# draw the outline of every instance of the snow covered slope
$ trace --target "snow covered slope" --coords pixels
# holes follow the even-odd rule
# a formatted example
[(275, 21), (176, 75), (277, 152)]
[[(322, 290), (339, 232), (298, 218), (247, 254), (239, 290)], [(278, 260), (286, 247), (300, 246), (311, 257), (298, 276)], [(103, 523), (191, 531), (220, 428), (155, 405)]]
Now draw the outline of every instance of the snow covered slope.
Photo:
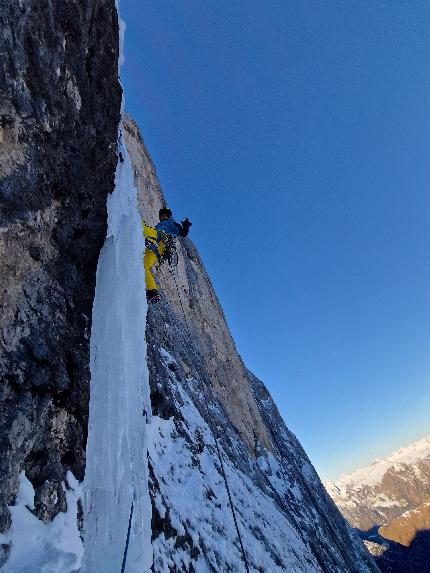
[[(162, 289), (162, 302), (149, 306), (146, 332), (153, 416), (148, 444), (150, 484), (152, 503), (152, 538), (155, 572), (282, 572), (363, 572), (378, 571), (367, 551), (337, 510), (322, 486), (316, 473), (297, 440), (287, 429), (264, 385), (246, 369), (237, 353), (222, 311), (197, 251), (189, 239), (178, 239), (179, 264), (176, 269), (162, 268), (157, 272)], [(141, 213), (148, 224), (156, 224), (159, 208), (164, 202), (154, 168), (136, 127), (130, 118), (124, 117), (124, 130), (135, 176)]]
[(420, 440), (400, 449), (385, 459), (377, 459), (368, 466), (348, 474), (342, 475), (340, 479), (335, 482), (326, 482), (325, 486), (334, 501), (351, 524), (359, 529), (366, 530), (375, 525), (381, 525), (429, 500), (430, 496), (430, 436)]
[(83, 547), (78, 526), (77, 516), (79, 512), (79, 506), (82, 496), (81, 485), (74, 477), (72, 473), (68, 471), (67, 480), (63, 485), (68, 509), (64, 512), (59, 512), (51, 522), (45, 523), (35, 515), (35, 490), (23, 471), (19, 477), (19, 489), (15, 504), (9, 507), (12, 524), (8, 531), (4, 534), (0, 534), (0, 546), (2, 550), (0, 557), (0, 568), (3, 573), (72, 573), (78, 570), (81, 562)]

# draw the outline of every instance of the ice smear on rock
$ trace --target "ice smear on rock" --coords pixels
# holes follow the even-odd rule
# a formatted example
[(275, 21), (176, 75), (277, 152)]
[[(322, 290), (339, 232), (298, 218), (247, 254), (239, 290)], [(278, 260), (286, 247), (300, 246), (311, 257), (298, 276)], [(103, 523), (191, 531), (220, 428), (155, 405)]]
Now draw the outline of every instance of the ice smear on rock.
[(144, 246), (132, 171), (127, 151), (121, 144), (119, 150), (122, 161), (118, 162), (114, 191), (108, 200), (108, 228), (107, 237), (99, 258), (91, 340), (91, 384), (87, 462), (84, 486), (84, 530), (85, 550), (81, 573), (93, 573), (97, 571), (120, 573), (123, 562), (130, 516), (132, 512), (130, 535), (125, 568), (126, 573), (141, 573), (152, 566), (151, 531), (151, 505), (148, 492), (147, 445), (147, 421), (151, 414), (145, 338), (146, 304), (142, 257)]
[(81, 495), (80, 484), (69, 470), (67, 477), (67, 484), (64, 488), (66, 494), (67, 512), (60, 512), (51, 523), (45, 523), (40, 520), (30, 511), (34, 509), (34, 488), (23, 472), (19, 476), (19, 489), (15, 505), (9, 508), (12, 519), (12, 525), (6, 534), (0, 534), (0, 545), (10, 545), (10, 552), (8, 560), (1, 569), (2, 573), (71, 573), (79, 570), (83, 549), (77, 522), (77, 505)]

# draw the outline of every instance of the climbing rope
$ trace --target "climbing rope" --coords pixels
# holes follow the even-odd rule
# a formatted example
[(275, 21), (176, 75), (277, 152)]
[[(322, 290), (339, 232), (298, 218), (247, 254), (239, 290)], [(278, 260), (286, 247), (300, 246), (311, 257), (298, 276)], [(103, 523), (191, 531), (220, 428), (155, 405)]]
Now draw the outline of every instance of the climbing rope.
[[(221, 472), (227, 493), (235, 527), (245, 567), (247, 573), (250, 573), (248, 562), (240, 531), (235, 509), (233, 503), (230, 489), (222, 458), (221, 450), (219, 444), (217, 428), (209, 407), (209, 401), (204, 387), (210, 388), (213, 397), (212, 389), (205, 383), (201, 382), (201, 386), (208, 418), (210, 428), (214, 437), (217, 454), (219, 460)], [(185, 312), (176, 277), (176, 273), (172, 267), (172, 272), (178, 297), (183, 314), (185, 327), (187, 332), (193, 353), (195, 354), (195, 351)]]
[[(269, 430), (277, 450), (278, 450), (280, 457), (279, 459), (281, 472), (283, 476), (285, 483), (288, 483), (286, 464), (282, 453), (283, 449), (277, 438), (277, 433), (274, 429), (270, 419), (262, 410), (254, 390), (252, 383), (250, 383), (251, 390), (254, 402), (261, 416)], [(331, 534), (334, 542), (347, 563), (353, 567), (353, 564), (342, 540), (339, 540), (339, 536), (333, 527), (325, 512), (322, 512), (322, 520)], [(315, 498), (315, 493), (304, 478), (301, 471), (292, 455), (288, 462), (293, 466), (296, 473), (300, 478), (301, 483), (315, 506), (319, 504)], [(331, 570), (326, 567), (327, 564), (323, 562), (315, 547), (311, 544), (311, 548), (323, 571), (327, 571)], [(298, 528), (297, 520), (292, 516), (297, 528)], [(330, 554), (329, 555), (333, 564), (336, 565)]]
[[(241, 535), (234, 505), (223, 461), (219, 443), (218, 430), (210, 410), (206, 389), (207, 387), (216, 401), (212, 388), (206, 382), (199, 380), (203, 395), (210, 428), (214, 437), (215, 445), (222, 475), (227, 493), (233, 519), (246, 571), (246, 573), (249, 573), (249, 567), (247, 558)], [(261, 410), (260, 405), (255, 394), (254, 389), (251, 384), (252, 395), (257, 408), (268, 427), (276, 446), (280, 454), (280, 468), (286, 483), (288, 483), (285, 462), (281, 453), (282, 449), (278, 441), (271, 422)], [(177, 294), (184, 319), (184, 325), (190, 341), (192, 351), (197, 358), (196, 351), (194, 347), (179, 288), (174, 267), (170, 266), (173, 276)], [(336, 538), (336, 534), (327, 517), (324, 513), (323, 520), (326, 524), (341, 554), (350, 565), (350, 560), (349, 555), (345, 555), (345, 548), (343, 543), (339, 543)], [(303, 477), (293, 457), (290, 461), (297, 473), (301, 478), (302, 483), (310, 499), (316, 504), (314, 493)], [(315, 556), (323, 571), (327, 571), (325, 565), (321, 560), (321, 557), (316, 549), (311, 542), (311, 549)], [(293, 514), (289, 512), (290, 516), (295, 524), (296, 528), (300, 528)], [(285, 501), (280, 498), (279, 500), (284, 507)]]
[[(124, 573), (127, 559), (131, 529), (132, 519), (134, 511), (134, 498), (131, 505), (131, 506), (128, 525), (127, 535), (126, 539), (126, 543), (124, 551), (122, 565), (121, 569), (121, 573)], [(144, 571), (141, 573), (147, 573), (153, 569), (153, 565), (152, 565)]]
[(122, 565), (121, 569), (121, 573), (124, 573), (127, 557), (129, 544), (131, 528), (132, 518), (134, 510), (134, 498), (131, 505), (131, 506), (129, 518), (127, 534), (126, 538), (126, 542), (124, 551)]
[[(209, 402), (206, 393), (205, 388), (209, 388), (213, 397), (213, 392), (211, 388), (208, 384), (202, 382), (201, 386), (203, 393), (205, 405), (208, 417), (209, 424), (214, 437), (218, 458), (220, 463), (221, 473), (224, 481), (235, 526), (241, 550), (246, 572), (249, 573), (249, 567), (236, 515), (236, 512), (232, 500), (230, 489), (225, 471), (218, 439), (218, 435), (213, 418), (209, 408)], [(180, 292), (175, 273), (172, 268), (172, 272), (179, 301), (184, 319), (185, 326), (193, 353), (195, 354), (195, 349), (193, 343)], [(260, 415), (265, 419), (276, 445), (278, 450), (281, 451), (277, 440), (276, 435), (270, 422), (262, 412), (259, 405), (251, 384), (252, 395), (257, 408), (260, 412)], [(288, 483), (287, 476), (283, 461), (281, 458), (281, 469), (285, 482)], [(294, 522), (297, 529), (299, 529), (299, 525), (291, 513), (290, 516)], [(313, 551), (318, 562), (322, 565), (318, 554)], [(294, 463), (296, 470), (299, 474), (296, 464)], [(325, 566), (321, 568), (325, 572)], [(305, 484), (306, 489), (308, 490), (307, 484)], [(282, 500), (280, 500), (283, 506)]]

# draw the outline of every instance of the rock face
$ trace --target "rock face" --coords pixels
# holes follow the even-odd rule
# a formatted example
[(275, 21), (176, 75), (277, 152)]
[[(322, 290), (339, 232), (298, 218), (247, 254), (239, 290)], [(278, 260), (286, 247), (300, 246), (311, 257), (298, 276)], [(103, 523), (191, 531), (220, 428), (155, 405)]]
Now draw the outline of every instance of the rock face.
[(10, 523), (6, 506), (14, 501), (19, 471), (24, 471), (36, 489), (36, 515), (47, 521), (66, 506), (62, 483), (69, 468), (82, 481), (87, 426), (89, 363), (89, 338), (97, 259), (106, 231), (106, 196), (113, 189), (121, 95), (117, 74), (118, 46), (118, 21), (114, 0), (33, 0), (14, 2), (0, 0), (0, 267), (0, 441), (0, 530), (4, 531)]
[[(89, 340), (96, 265), (106, 229), (106, 196), (113, 190), (121, 91), (117, 78), (118, 22), (114, 0), (30, 0), (13, 4), (0, 0), (1, 44), (0, 73), (0, 252), (2, 272), (0, 279), (1, 328), (0, 345), (0, 528), (5, 531), (11, 521), (6, 507), (14, 502), (19, 474), (23, 469), (36, 492), (34, 514), (47, 522), (66, 507), (65, 474), (70, 469), (79, 480), (83, 480), (88, 416)], [(155, 572), (237, 572), (366, 572), (378, 571), (367, 551), (330, 500), (296, 438), (287, 430), (265, 386), (246, 369), (237, 353), (215, 293), (195, 247), (188, 238), (177, 241), (179, 262), (173, 270), (164, 264), (157, 275), (163, 287), (162, 301), (148, 310), (146, 332), (153, 415), (148, 425), (148, 456), (152, 502), (152, 538)], [(134, 123), (125, 117), (122, 132), (132, 160), (142, 217), (151, 225), (164, 201), (153, 166)]]
[[(245, 561), (251, 571), (269, 572), (294, 571), (378, 571), (361, 542), (347, 525), (323, 488), (316, 473), (296, 439), (287, 429), (264, 385), (246, 369), (237, 353), (222, 311), (201, 260), (189, 238), (177, 240), (178, 264), (174, 269), (165, 264), (156, 271), (162, 290), (161, 302), (149, 306), (146, 332), (153, 413), (149, 451), (150, 486), (153, 508), (152, 530), (155, 572), (180, 571), (245, 571)], [(158, 209), (166, 203), (157, 181), (155, 170), (136, 126), (129, 117), (124, 117), (123, 132), (132, 162), (142, 218), (151, 226), (158, 221)]]
[(383, 572), (392, 573), (430, 573), (430, 502), (419, 505), (415, 510), (408, 511), (378, 529), (378, 535), (385, 547), (384, 551), (375, 559)]
[[(230, 418), (235, 420), (237, 430), (249, 450), (253, 450), (257, 440), (265, 447), (270, 448), (270, 440), (250, 390), (246, 370), (238, 354), (226, 323), (224, 315), (198, 253), (191, 241), (182, 241), (179, 245), (179, 264), (174, 274), (166, 265), (159, 273), (164, 292), (174, 313), (187, 328), (187, 334), (190, 338), (195, 352), (202, 361), (202, 367), (208, 380)], [(124, 129), (126, 140), (133, 162), (137, 186), (140, 192), (138, 198), (142, 218), (150, 225), (155, 225), (158, 221), (158, 210), (166, 203), (156, 178), (155, 169), (140, 136), (136, 126), (129, 117), (125, 116)]]
[(386, 459), (375, 460), (370, 466), (342, 476), (338, 481), (325, 483), (329, 493), (350, 524), (363, 531), (367, 530), (377, 525), (383, 525), (407, 511), (412, 510), (430, 499), (430, 436), (395, 452)]
[(414, 510), (409, 511), (394, 519), (379, 529), (379, 534), (386, 539), (397, 542), (409, 548), (419, 531), (430, 531), (430, 501), (419, 506)]
[[(430, 530), (427, 528), (416, 531), (412, 540), (410, 540), (408, 547), (395, 541), (385, 539), (376, 531), (371, 533), (373, 541), (364, 540), (365, 544), (374, 557), (375, 561), (382, 572), (383, 573), (430, 573), (430, 562), (429, 558), (430, 548)], [(405, 537), (397, 523), (393, 532), (396, 537), (410, 538), (414, 527), (411, 523), (407, 523), (407, 528), (410, 532)]]

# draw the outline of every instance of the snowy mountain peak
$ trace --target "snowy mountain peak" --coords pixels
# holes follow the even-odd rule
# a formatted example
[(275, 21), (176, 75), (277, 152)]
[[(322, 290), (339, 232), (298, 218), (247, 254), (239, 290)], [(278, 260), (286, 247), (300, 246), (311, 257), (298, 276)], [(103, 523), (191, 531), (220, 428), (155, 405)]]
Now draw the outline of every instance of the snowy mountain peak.
[(401, 448), (384, 459), (378, 458), (374, 459), (368, 466), (361, 468), (349, 473), (345, 473), (336, 481), (329, 481), (325, 483), (326, 488), (329, 492), (334, 486), (337, 490), (344, 491), (356, 487), (360, 487), (364, 485), (372, 486), (380, 483), (388, 470), (404, 464), (411, 466), (424, 459), (430, 459), (430, 436), (429, 436)]
[(407, 446), (401, 448), (386, 459), (390, 462), (399, 463), (403, 463), (412, 464), (421, 459), (430, 457), (430, 435), (418, 441), (414, 442)]
[(430, 435), (401, 448), (383, 459), (377, 458), (367, 466), (342, 475), (337, 481), (329, 481), (324, 484), (328, 492), (342, 512), (352, 525), (364, 530), (377, 525), (381, 525), (424, 502), (430, 499), (430, 485), (428, 477), (430, 470)]

